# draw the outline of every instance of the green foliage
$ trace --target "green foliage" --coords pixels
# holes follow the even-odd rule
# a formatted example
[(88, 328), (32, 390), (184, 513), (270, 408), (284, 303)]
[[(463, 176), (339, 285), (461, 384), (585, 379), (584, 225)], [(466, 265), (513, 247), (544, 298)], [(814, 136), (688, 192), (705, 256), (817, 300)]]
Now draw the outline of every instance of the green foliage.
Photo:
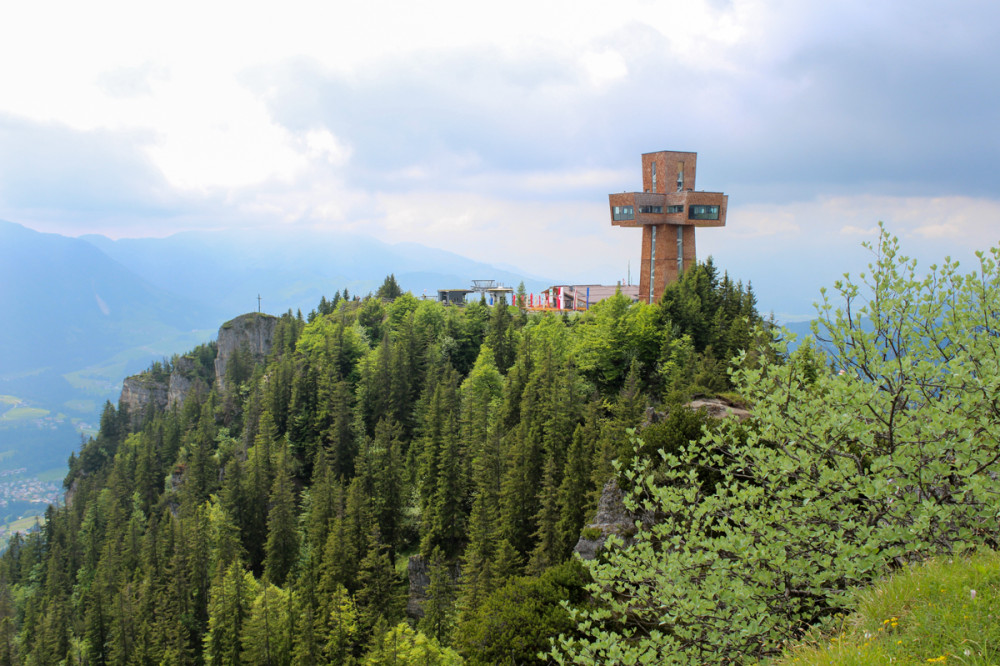
[(383, 283), (376, 292), (376, 296), (381, 299), (392, 301), (403, 295), (403, 291), (396, 281), (394, 274), (390, 274), (385, 279)]
[(368, 551), (361, 561), (358, 575), (359, 589), (355, 597), (361, 636), (370, 636), (380, 622), (396, 622), (402, 616), (403, 602), (397, 577), (389, 556), (388, 547), (382, 544), (379, 533), (375, 530), (368, 535)]
[(299, 553), (299, 536), (297, 527), (295, 499), (290, 476), (286, 465), (283, 461), (278, 470), (269, 498), (270, 510), (267, 521), (268, 533), (266, 548), (265, 572), (268, 581), (276, 585), (281, 586), (297, 561)]
[(241, 636), (242, 651), (240, 656), (242, 664), (268, 666), (289, 666), (292, 662), (293, 645), (291, 607), (291, 599), (287, 592), (276, 586), (265, 583), (261, 587), (252, 604), (249, 615), (244, 624)]
[(250, 616), (252, 605), (258, 593), (258, 584), (249, 572), (244, 572), (242, 564), (235, 559), (226, 569), (220, 571), (212, 587), (209, 605), (209, 624), (205, 639), (205, 657), (207, 663), (220, 665), (238, 663), (241, 651), (241, 639), (244, 622)]
[(579, 330), (574, 338), (576, 362), (581, 372), (602, 391), (613, 393), (621, 389), (630, 368), (634, 363), (648, 371), (655, 368), (664, 334), (657, 306), (641, 304), (632, 305), (630, 299), (619, 291), (614, 296), (592, 306), (577, 326)]
[(1000, 384), (994, 315), (1000, 308), (1000, 248), (982, 256), (978, 272), (962, 275), (950, 260), (923, 278), (916, 276), (915, 263), (899, 255), (897, 242), (883, 231), (870, 272), (835, 285), (844, 305), (836, 308), (825, 298), (819, 309), (829, 363), (817, 363), (815, 348), (802, 347), (782, 365), (767, 360), (783, 352), (780, 344), (742, 357), (733, 381), (751, 406), (752, 417), (745, 426), (729, 418), (702, 439), (663, 453), (661, 465), (639, 455), (623, 475), (633, 487), (626, 506), (656, 519), (641, 526), (631, 547), (612, 546), (603, 559), (590, 565), (597, 608), (578, 613), (578, 626), (587, 639), (564, 638), (552, 655), (558, 660), (639, 663), (696, 663), (745, 660), (773, 653), (809, 626), (848, 608), (850, 587), (868, 583), (898, 564), (937, 554), (952, 554), (1000, 539), (995, 519), (1000, 425), (994, 406)]
[(400, 623), (385, 633), (365, 656), (363, 663), (367, 666), (456, 666), (464, 662), (454, 650), (443, 647), (434, 639), (413, 630), (407, 623)]
[[(98, 432), (71, 458), (65, 506), (51, 508), (40, 533), (14, 538), (0, 558), (0, 663), (299, 663), (454, 663), (457, 657), (446, 649), (463, 622), (489, 623), (488, 610), (506, 604), (518, 661), (533, 660), (547, 633), (569, 627), (559, 600), (576, 594), (580, 584), (561, 580), (568, 556), (627, 442), (625, 430), (643, 423), (648, 406), (661, 411), (663, 341), (680, 337), (658, 306), (632, 305), (623, 296), (576, 316), (532, 315), (514, 306), (473, 303), (459, 309), (397, 292), (391, 275), (378, 297), (351, 300), (345, 289), (304, 317), (290, 311), (276, 321), (271, 350), (264, 359), (242, 346), (227, 360), (225, 377), (214, 378), (214, 344), (152, 367), (149, 378), (179, 371), (198, 386), (179, 407), (131, 415), (108, 403)], [(433, 563), (420, 634), (401, 626), (407, 583), (400, 555), (420, 552)], [(503, 654), (502, 628), (480, 635), (479, 649)], [(726, 370), (708, 347), (694, 350), (709, 376)], [(679, 392), (692, 390), (686, 380), (676, 382)], [(714, 321), (715, 308), (698, 316)]]
[(574, 625), (570, 615), (561, 602), (577, 605), (583, 601), (589, 576), (578, 560), (572, 560), (549, 570), (538, 578), (524, 577), (513, 579), (488, 597), (475, 612), (463, 619), (457, 630), (454, 645), (469, 664), (503, 664), (507, 665), (546, 662), (541, 654), (548, 649), (550, 637), (573, 632)]
[(321, 607), (327, 613), (320, 613), (318, 619), (320, 625), (316, 634), (327, 637), (322, 653), (326, 663), (348, 664), (352, 662), (353, 653), (357, 647), (359, 628), (356, 608), (353, 600), (342, 585), (337, 585)]
[(440, 548), (436, 548), (432, 555), (430, 562), (429, 583), (427, 590), (427, 599), (423, 605), (424, 615), (419, 624), (419, 628), (422, 632), (435, 639), (446, 642), (454, 624), (455, 596), (455, 573), (445, 560)]
[(369, 344), (375, 344), (382, 338), (383, 330), (383, 324), (386, 314), (386, 308), (381, 299), (368, 297), (363, 302), (357, 316), (357, 320), (364, 331)]

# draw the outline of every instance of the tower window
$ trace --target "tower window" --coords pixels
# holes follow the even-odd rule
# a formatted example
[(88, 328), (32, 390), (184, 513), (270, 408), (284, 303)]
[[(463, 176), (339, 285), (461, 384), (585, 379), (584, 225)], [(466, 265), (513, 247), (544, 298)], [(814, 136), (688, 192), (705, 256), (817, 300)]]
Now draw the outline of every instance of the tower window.
[(693, 205), (689, 207), (689, 219), (715, 220), (719, 220), (719, 206)]
[(635, 220), (634, 208), (633, 206), (615, 206), (613, 209), (613, 220)]
[(656, 163), (655, 161), (651, 163), (651, 172), (652, 188), (652, 192), (657, 192), (657, 174)]

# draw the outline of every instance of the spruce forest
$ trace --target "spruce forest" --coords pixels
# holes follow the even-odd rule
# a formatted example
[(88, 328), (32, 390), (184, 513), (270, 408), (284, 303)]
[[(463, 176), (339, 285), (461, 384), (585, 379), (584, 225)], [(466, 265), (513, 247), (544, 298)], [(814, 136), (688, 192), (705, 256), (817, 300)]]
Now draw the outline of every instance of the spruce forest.
[[(758, 318), (751, 290), (734, 283), (708, 263), (688, 272), (659, 305), (635, 305), (620, 293), (579, 315), (528, 315), (516, 306), (474, 302), (461, 309), (414, 298), (388, 279), (378, 294), (359, 300), (339, 293), (305, 317), (287, 312), (276, 324), (272, 352), (259, 364), (244, 350), (233, 354), (220, 384), (212, 375), (213, 344), (186, 355), (215, 389), (188, 396), (181, 408), (132, 415), (107, 404), (99, 433), (71, 458), (66, 506), (50, 510), (43, 531), (12, 540), (0, 563), (0, 663), (51, 664), (318, 664), (383, 663), (385, 650), (422, 655), (412, 663), (526, 663), (549, 649), (549, 638), (573, 627), (559, 601), (580, 598), (588, 576), (570, 555), (617, 460), (632, 455), (627, 430), (694, 393), (725, 391), (729, 386), (725, 360), (747, 345)], [(407, 563), (417, 554), (430, 579), (419, 622), (407, 624)], [(705, 417), (692, 414), (670, 420), (686, 436), (696, 437)], [(151, 367), (149, 374), (169, 372), (171, 361)]]
[[(833, 302), (824, 293), (815, 335), (790, 351), (781, 332), (756, 311), (753, 293), (706, 262), (688, 269), (657, 304), (634, 304), (621, 293), (578, 314), (534, 314), (508, 304), (447, 306), (401, 293), (391, 275), (377, 294), (361, 299), (338, 293), (306, 316), (289, 312), (274, 321), (273, 343), (266, 359), (238, 349), (216, 378), (214, 343), (156, 365), (146, 373), (151, 379), (183, 364), (202, 379), (178, 406), (135, 413), (107, 404), (99, 433), (71, 457), (65, 506), (50, 509), (41, 531), (12, 539), (0, 561), (0, 664), (343, 664), (748, 663), (779, 652), (787, 641), (851, 608), (851, 591), (902, 565), (931, 555), (996, 545), (998, 406), (995, 314), (1000, 310), (998, 251), (982, 256), (980, 270), (965, 276), (949, 261), (922, 278), (883, 231), (868, 274), (836, 284)], [(613, 528), (592, 525), (599, 504), (622, 494), (629, 519)], [(712, 418), (692, 400), (712, 396), (746, 408), (746, 418)], [(573, 555), (580, 538), (607, 541), (593, 560)]]

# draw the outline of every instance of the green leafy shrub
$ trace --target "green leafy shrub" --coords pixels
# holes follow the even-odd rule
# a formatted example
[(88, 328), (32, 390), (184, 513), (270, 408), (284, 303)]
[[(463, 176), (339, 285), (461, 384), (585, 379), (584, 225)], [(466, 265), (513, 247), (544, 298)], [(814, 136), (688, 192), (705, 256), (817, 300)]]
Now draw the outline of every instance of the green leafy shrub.
[(919, 279), (914, 262), (898, 254), (898, 242), (883, 231), (869, 273), (835, 284), (844, 304), (835, 308), (824, 295), (816, 334), (830, 357), (817, 364), (818, 349), (805, 344), (780, 365), (766, 360), (784, 352), (783, 343), (743, 360), (733, 376), (737, 391), (747, 398), (753, 416), (745, 426), (730, 418), (700, 440), (661, 454), (661, 462), (639, 456), (624, 473), (631, 489), (625, 501), (630, 510), (657, 515), (657, 521), (639, 532), (630, 547), (606, 546), (606, 557), (588, 564), (595, 581), (590, 589), (599, 606), (575, 613), (582, 639), (563, 637), (552, 655), (559, 662), (678, 664), (741, 661), (773, 654), (811, 625), (849, 608), (849, 591), (906, 562), (958, 552), (1000, 539), (996, 517), (1000, 470), (1000, 359), (997, 352), (1000, 305), (1000, 248), (980, 257), (980, 271), (961, 276), (951, 260)]
[(539, 577), (522, 577), (514, 579), (488, 597), (475, 612), (461, 622), (457, 630), (454, 645), (470, 664), (521, 664), (539, 662), (538, 655), (548, 650), (550, 637), (573, 630), (573, 621), (561, 602), (566, 601), (572, 605), (583, 603), (584, 587), (590, 579), (585, 568), (575, 559), (547, 571)]

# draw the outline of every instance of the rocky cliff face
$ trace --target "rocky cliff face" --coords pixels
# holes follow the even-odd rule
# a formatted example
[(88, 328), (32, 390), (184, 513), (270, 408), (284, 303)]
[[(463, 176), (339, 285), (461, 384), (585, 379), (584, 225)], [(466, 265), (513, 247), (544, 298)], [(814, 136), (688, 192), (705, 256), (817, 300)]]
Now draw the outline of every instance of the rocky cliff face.
[(125, 378), (119, 402), (127, 408), (133, 429), (138, 426), (151, 406), (157, 410), (169, 410), (176, 406), (180, 408), (191, 391), (208, 391), (212, 380), (210, 369), (203, 364), (201, 370), (195, 359), (190, 356), (181, 356), (174, 359), (170, 373), (148, 371)]
[(157, 410), (161, 410), (166, 407), (168, 399), (169, 377), (158, 377), (146, 372), (125, 378), (120, 398), (120, 404), (126, 407), (131, 422), (134, 428), (142, 419), (151, 405)]
[(185, 356), (177, 358), (168, 382), (166, 408), (171, 410), (175, 405), (179, 408), (192, 389), (208, 391), (209, 384), (206, 380), (199, 376), (195, 362), (190, 358)]
[(225, 390), (226, 367), (235, 352), (242, 348), (248, 349), (255, 363), (262, 363), (271, 349), (274, 331), (279, 320), (275, 316), (259, 313), (247, 313), (225, 323), (220, 328), (217, 340), (217, 354), (215, 362), (216, 383), (220, 390)]
[(430, 570), (428, 564), (420, 554), (409, 557), (407, 568), (409, 591), (406, 608), (406, 612), (409, 617), (417, 619), (424, 617), (423, 603), (427, 598), (427, 593), (430, 583)]
[(618, 484), (617, 478), (611, 478), (605, 485), (598, 503), (597, 511), (591, 523), (584, 528), (574, 550), (582, 559), (587, 560), (593, 559), (603, 546), (607, 537), (612, 534), (617, 534), (626, 538), (632, 535), (635, 530), (635, 517), (628, 512), (624, 504), (622, 491)]
[[(202, 357), (197, 361), (189, 356), (176, 357), (169, 372), (144, 372), (124, 379), (120, 401), (128, 410), (133, 427), (137, 427), (151, 406), (156, 409), (163, 410), (181, 406), (193, 388), (208, 390), (213, 380), (210, 367), (211, 357)], [(215, 376), (214, 380), (220, 389), (224, 389), (226, 366), (237, 350), (245, 349), (253, 363), (262, 363), (270, 351), (274, 332), (279, 319), (273, 316), (259, 313), (247, 313), (223, 324), (219, 331), (214, 361)]]
[[(406, 613), (410, 618), (417, 619), (424, 617), (425, 613), (423, 605), (429, 598), (430, 578), (430, 564), (422, 555), (413, 555), (408, 560), (407, 571), (409, 586)], [(453, 583), (457, 584), (460, 578), (460, 565), (456, 562), (449, 566), (449, 575)]]

